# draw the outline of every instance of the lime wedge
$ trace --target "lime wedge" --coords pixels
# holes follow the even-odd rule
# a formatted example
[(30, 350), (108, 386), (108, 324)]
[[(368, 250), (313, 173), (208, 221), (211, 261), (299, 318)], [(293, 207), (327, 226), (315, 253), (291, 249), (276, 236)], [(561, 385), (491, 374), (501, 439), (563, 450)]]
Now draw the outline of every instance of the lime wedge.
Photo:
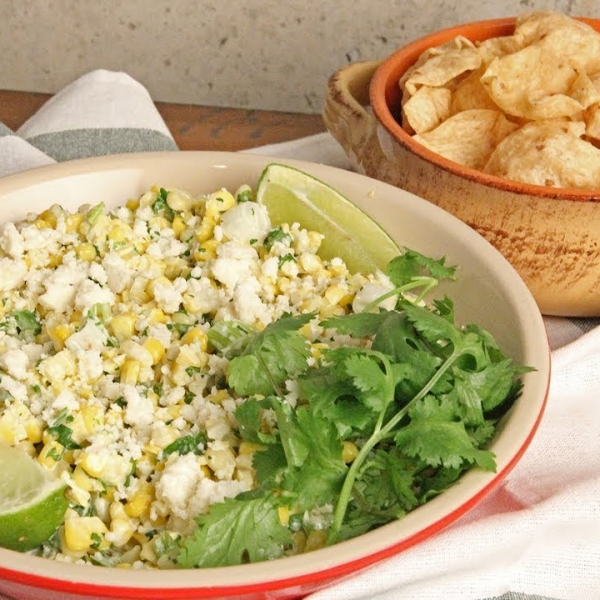
[(273, 225), (298, 222), (302, 227), (320, 232), (325, 236), (319, 252), (320, 257), (327, 260), (337, 257), (343, 259), (351, 272), (371, 273), (380, 270), (384, 270), (390, 260), (400, 253), (399, 247), (380, 225), (348, 199), (324, 182), (300, 170), (283, 164), (271, 163), (264, 170), (259, 180), (256, 192), (256, 201), (267, 207)]
[(0, 444), (0, 547), (21, 551), (28, 551), (40, 545), (51, 537), (61, 523), (69, 503), (65, 496), (65, 484), (43, 468), (40, 464), (24, 452), (6, 444)]

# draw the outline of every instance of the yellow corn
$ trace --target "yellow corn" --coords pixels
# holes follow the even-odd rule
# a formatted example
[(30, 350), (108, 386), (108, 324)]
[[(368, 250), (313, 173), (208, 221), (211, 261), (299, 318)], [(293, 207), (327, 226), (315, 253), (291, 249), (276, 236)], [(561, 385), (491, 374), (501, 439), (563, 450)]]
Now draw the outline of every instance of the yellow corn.
[(287, 527), (289, 523), (290, 514), (290, 510), (288, 506), (280, 506), (278, 509), (278, 515), (280, 523), (284, 526)]
[(205, 216), (202, 220), (200, 225), (197, 229), (195, 235), (196, 240), (201, 243), (211, 238), (213, 234), (214, 228), (216, 224), (214, 217)]
[(130, 198), (132, 199), (128, 199), (126, 203), (126, 207), (131, 211), (136, 211), (139, 207), (140, 203), (138, 199), (136, 198)]
[(218, 243), (215, 239), (208, 239), (201, 242), (198, 248), (194, 250), (193, 255), (194, 260), (199, 261), (205, 261), (213, 259), (216, 257), (216, 250)]
[(344, 440), (342, 444), (342, 460), (346, 463), (352, 463), (358, 454), (358, 448), (354, 443), (347, 440)]
[(92, 477), (97, 478), (101, 477), (106, 467), (108, 459), (107, 455), (83, 451), (79, 457), (79, 464), (86, 473)]
[(64, 526), (64, 537), (66, 545), (69, 550), (76, 552), (88, 552), (92, 547), (100, 549), (106, 546), (104, 536), (107, 531), (107, 527), (98, 516), (85, 517), (81, 517), (77, 516), (66, 520)]
[(342, 298), (346, 295), (346, 291), (339, 285), (333, 285), (326, 290), (324, 294), (325, 298), (329, 301), (330, 304), (334, 305), (339, 303)]
[(143, 344), (143, 348), (148, 351), (152, 358), (152, 364), (155, 365), (161, 361), (165, 354), (165, 348), (159, 340), (155, 338), (147, 338)]
[(170, 222), (164, 217), (160, 216), (156, 216), (148, 219), (148, 228), (159, 231), (166, 229), (170, 227)]
[(51, 440), (46, 443), (38, 455), (38, 462), (43, 466), (50, 470), (52, 470), (61, 459), (64, 451), (64, 446), (57, 441)]
[(153, 307), (148, 314), (148, 318), (150, 322), (154, 324), (163, 324), (167, 322), (167, 318), (163, 310), (157, 307)]
[(48, 331), (48, 333), (54, 345), (55, 350), (62, 350), (65, 346), (65, 341), (69, 338), (73, 331), (70, 325), (62, 324), (54, 327)]
[(136, 302), (140, 304), (144, 304), (151, 299), (146, 290), (147, 288), (149, 279), (145, 277), (139, 276), (135, 278), (129, 291), (129, 295), (130, 301)]
[(175, 363), (183, 368), (194, 367), (203, 368), (208, 362), (208, 356), (205, 351), (200, 350), (193, 346), (187, 345), (182, 345), (176, 358)]
[(173, 210), (178, 212), (183, 211), (188, 211), (192, 208), (193, 204), (193, 200), (192, 196), (188, 193), (184, 191), (180, 190), (169, 190), (166, 201), (168, 206)]
[(161, 276), (151, 280), (147, 284), (146, 291), (151, 298), (154, 298), (157, 286), (166, 287), (172, 287), (172, 282), (165, 276)]
[(137, 360), (131, 359), (127, 359), (123, 364), (120, 371), (120, 382), (125, 384), (134, 385), (138, 383), (141, 370), (141, 363)]
[(17, 441), (16, 435), (15, 434), (14, 423), (13, 419), (10, 419), (3, 415), (0, 419), (0, 441), (4, 442), (10, 445), (14, 445)]
[(29, 442), (36, 444), (41, 442), (43, 438), (43, 428), (42, 424), (40, 420), (36, 418), (29, 420), (25, 425), (25, 429)]
[(75, 250), (77, 257), (83, 261), (87, 262), (91, 262), (95, 260), (97, 256), (96, 250), (93, 244), (86, 242), (76, 247)]
[(154, 499), (153, 486), (150, 482), (141, 482), (138, 488), (134, 493), (133, 497), (125, 504), (125, 511), (129, 517), (140, 517), (145, 514), (149, 513), (151, 504)]
[(307, 536), (305, 546), (303, 550), (304, 552), (308, 552), (316, 550), (321, 548), (325, 546), (327, 535), (323, 530), (312, 530)]
[(72, 474), (72, 479), (76, 486), (85, 491), (90, 492), (94, 489), (94, 482), (86, 472), (81, 465), (77, 465), (74, 470)]
[(81, 213), (72, 213), (66, 217), (65, 222), (66, 229), (67, 233), (72, 233), (76, 232), (79, 228), (85, 216)]
[(205, 208), (205, 215), (208, 217), (220, 217), (221, 213), (233, 207), (236, 203), (234, 196), (228, 190), (220, 190), (210, 194), (206, 201)]
[(181, 235), (187, 228), (187, 226), (182, 216), (180, 215), (176, 215), (173, 220), (172, 224), (172, 228), (174, 232), (177, 239), (179, 239)]
[(57, 217), (62, 210), (58, 205), (54, 205), (48, 209), (43, 211), (39, 216), (42, 219), (52, 228), (56, 228), (57, 222)]
[(137, 315), (131, 312), (126, 313), (122, 313), (114, 316), (111, 320), (108, 325), (109, 330), (119, 342), (121, 342), (132, 337), (135, 331), (135, 325), (137, 321)]
[(108, 237), (111, 241), (119, 243), (120, 242), (124, 242), (128, 237), (131, 231), (128, 225), (121, 221), (116, 221), (111, 228), (108, 234)]
[(208, 340), (206, 332), (200, 327), (192, 327), (184, 334), (180, 340), (181, 344), (199, 344), (200, 350), (206, 351), (208, 344)]
[(41, 230), (44, 229), (51, 228), (51, 225), (45, 220), (41, 218), (37, 218), (34, 222), (34, 224), (37, 228)]
[(117, 547), (122, 547), (129, 541), (135, 532), (135, 528), (131, 520), (129, 519), (116, 518), (111, 521), (110, 528), (110, 532), (106, 535), (111, 544)]

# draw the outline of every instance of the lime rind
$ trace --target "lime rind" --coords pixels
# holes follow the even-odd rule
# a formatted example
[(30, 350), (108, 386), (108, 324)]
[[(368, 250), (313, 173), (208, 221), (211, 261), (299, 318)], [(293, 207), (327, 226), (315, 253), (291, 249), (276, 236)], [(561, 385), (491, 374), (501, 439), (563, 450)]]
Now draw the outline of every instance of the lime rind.
[(271, 220), (274, 225), (297, 222), (303, 227), (323, 233), (324, 237), (319, 253), (322, 258), (328, 260), (339, 255), (353, 272), (372, 272), (385, 269), (389, 261), (400, 253), (399, 246), (383, 228), (367, 214), (347, 198), (326, 183), (301, 170), (280, 163), (270, 163), (263, 171), (257, 187), (256, 200), (267, 206)]
[(0, 482), (0, 547), (24, 552), (40, 546), (53, 535), (62, 522), (69, 503), (65, 495), (66, 484), (45, 469), (23, 451), (4, 444), (0, 444), (0, 471), (2, 475)]

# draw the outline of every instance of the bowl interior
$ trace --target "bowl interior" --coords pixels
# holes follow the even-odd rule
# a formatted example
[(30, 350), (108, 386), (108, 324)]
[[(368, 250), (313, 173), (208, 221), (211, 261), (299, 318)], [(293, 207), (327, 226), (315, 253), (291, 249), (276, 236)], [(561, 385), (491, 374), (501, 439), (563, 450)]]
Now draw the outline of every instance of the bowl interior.
[(151, 597), (149, 590), (162, 590), (171, 597), (238, 597), (260, 590), (275, 598), (281, 590), (307, 593), (340, 576), (346, 576), (409, 547), (442, 529), (465, 513), (498, 484), (520, 458), (536, 430), (545, 404), (550, 373), (549, 350), (542, 318), (530, 292), (510, 264), (491, 245), (464, 223), (436, 206), (396, 187), (344, 170), (304, 162), (224, 152), (181, 152), (137, 154), (81, 160), (20, 173), (0, 180), (0, 223), (22, 217), (28, 212), (39, 211), (58, 201), (67, 208), (104, 201), (109, 206), (117, 205), (155, 185), (184, 188), (198, 194), (222, 187), (233, 189), (243, 183), (255, 184), (267, 162), (283, 162), (301, 168), (333, 186), (382, 223), (399, 243), (432, 256), (446, 256), (448, 263), (459, 265), (459, 280), (445, 290), (454, 300), (459, 321), (480, 323), (495, 335), (502, 349), (520, 363), (534, 366), (536, 370), (525, 375), (523, 394), (514, 407), (492, 447), (497, 457), (497, 473), (470, 471), (457, 485), (403, 519), (355, 539), (313, 553), (277, 560), (277, 568), (267, 563), (193, 571), (178, 571), (176, 578), (163, 572), (111, 569), (64, 564), (0, 549), (0, 593), (3, 579), (35, 587), (108, 597)]
[[(401, 126), (401, 104), (402, 96), (399, 83), (401, 77), (409, 67), (413, 65), (421, 54), (426, 50), (449, 41), (460, 35), (476, 42), (495, 37), (511, 35), (514, 31), (516, 21), (515, 17), (474, 22), (437, 31), (414, 41), (396, 51), (381, 63), (371, 81), (369, 92), (371, 105), (376, 118), (398, 143), (425, 160), (461, 177), (493, 187), (508, 190), (516, 193), (555, 199), (584, 200), (600, 200), (600, 190), (587, 190), (560, 188), (551, 188), (508, 180), (481, 172), (450, 160), (426, 148), (414, 140)], [(578, 18), (584, 22), (600, 32), (600, 19)]]

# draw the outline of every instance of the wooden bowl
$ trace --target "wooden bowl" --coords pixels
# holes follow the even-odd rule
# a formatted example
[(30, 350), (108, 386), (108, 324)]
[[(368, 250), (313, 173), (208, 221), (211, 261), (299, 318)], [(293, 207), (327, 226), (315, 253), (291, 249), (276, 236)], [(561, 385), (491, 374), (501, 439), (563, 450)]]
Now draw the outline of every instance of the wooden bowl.
[[(489, 175), (446, 159), (415, 142), (400, 124), (401, 91), (397, 82), (423, 51), (461, 35), (475, 41), (513, 33), (516, 19), (510, 18), (477, 22), (438, 31), (409, 44), (382, 61), (352, 63), (334, 73), (328, 83), (323, 116), (327, 128), (344, 149), (357, 171), (405, 189), (434, 203), (458, 217), (486, 238), (512, 263), (531, 291), (543, 314), (561, 316), (600, 316), (600, 190), (582, 190), (554, 188), (521, 183)], [(600, 20), (581, 19), (599, 31)]]

